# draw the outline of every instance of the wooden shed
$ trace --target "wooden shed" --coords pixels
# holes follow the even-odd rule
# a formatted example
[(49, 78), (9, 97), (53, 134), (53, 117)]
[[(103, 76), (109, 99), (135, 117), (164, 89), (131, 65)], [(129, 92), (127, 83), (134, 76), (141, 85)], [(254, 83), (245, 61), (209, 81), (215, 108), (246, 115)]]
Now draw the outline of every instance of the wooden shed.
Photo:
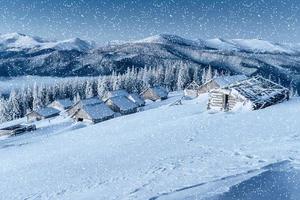
[(217, 89), (210, 91), (208, 109), (211, 109), (225, 111), (234, 110), (239, 108), (242, 106), (246, 107), (251, 110), (261, 109), (284, 101), (289, 99), (289, 90), (282, 86), (260, 76), (255, 76), (257, 77), (250, 78), (233, 85), (226, 87)]
[(50, 107), (46, 107), (44, 108), (39, 109), (35, 111), (33, 111), (31, 112), (26, 115), (27, 119), (27, 121), (31, 122), (34, 121), (38, 121), (44, 119), (46, 119), (58, 116), (60, 114), (60, 110)]
[(234, 75), (232, 76), (222, 76), (216, 77), (203, 84), (199, 87), (198, 88), (198, 94), (196, 95), (204, 94), (202, 93), (207, 93), (211, 90), (228, 86), (232, 84), (235, 84), (248, 78), (244, 75)]
[(105, 103), (110, 107), (113, 111), (118, 112), (124, 115), (133, 113), (137, 112), (137, 110), (138, 106), (133, 102), (126, 97), (124, 96), (114, 96), (116, 97), (112, 97), (108, 99), (107, 99)]
[(63, 111), (69, 109), (73, 104), (73, 102), (69, 99), (58, 99), (54, 101), (48, 106), (51, 107), (52, 107), (61, 111)]
[(194, 98), (198, 96), (198, 90), (200, 89), (200, 85), (194, 81), (188, 85), (184, 90), (184, 96), (192, 98)]
[(115, 113), (105, 104), (103, 103), (99, 104), (85, 105), (82, 105), (71, 117), (77, 121), (85, 121), (93, 123), (97, 123), (113, 118)]
[(144, 99), (148, 99), (154, 101), (159, 100), (163, 100), (168, 98), (168, 92), (165, 88), (160, 86), (155, 86), (157, 87), (152, 87), (148, 88), (144, 91), (141, 94), (141, 95)]

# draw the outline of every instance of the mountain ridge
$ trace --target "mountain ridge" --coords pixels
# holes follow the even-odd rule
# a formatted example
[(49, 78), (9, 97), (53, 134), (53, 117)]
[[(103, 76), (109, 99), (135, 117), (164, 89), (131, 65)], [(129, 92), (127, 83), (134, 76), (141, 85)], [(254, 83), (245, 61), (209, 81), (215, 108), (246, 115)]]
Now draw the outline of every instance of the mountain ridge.
[(0, 76), (5, 77), (28, 75), (51, 76), (90, 76), (107, 75), (113, 72), (122, 73), (132, 67), (138, 68), (145, 67), (158, 67), (175, 66), (179, 63), (185, 62), (191, 67), (197, 67), (203, 69), (209, 65), (215, 70), (220, 70), (227, 71), (234, 74), (245, 74), (249, 76), (258, 74), (268, 77), (270, 76), (281, 79), (287, 85), (293, 82), (300, 90), (300, 44), (281, 44), (258, 39), (228, 39), (218, 38), (206, 40), (199, 39), (195, 40), (186, 39), (176, 35), (162, 34), (153, 36), (140, 40), (110, 43), (106, 45), (98, 45), (95, 43), (77, 38), (68, 40), (56, 41), (51, 41), (36, 37), (31, 37), (23, 34), (16, 33), (12, 34), (0, 35)]

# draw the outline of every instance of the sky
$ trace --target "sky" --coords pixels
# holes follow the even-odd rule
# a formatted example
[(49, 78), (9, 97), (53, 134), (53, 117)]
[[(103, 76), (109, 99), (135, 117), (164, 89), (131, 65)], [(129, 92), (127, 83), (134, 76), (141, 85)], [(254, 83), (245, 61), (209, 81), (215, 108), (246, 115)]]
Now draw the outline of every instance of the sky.
[(77, 37), (84, 39), (93, 40), (97, 42), (106, 42), (114, 40), (133, 40), (163, 33), (174, 34), (187, 38), (193, 39), (224, 38), (254, 38), (263, 39), (276, 42), (300, 42), (300, 0), (0, 0), (0, 33), (4, 33), (17, 32), (49, 39), (65, 39)]

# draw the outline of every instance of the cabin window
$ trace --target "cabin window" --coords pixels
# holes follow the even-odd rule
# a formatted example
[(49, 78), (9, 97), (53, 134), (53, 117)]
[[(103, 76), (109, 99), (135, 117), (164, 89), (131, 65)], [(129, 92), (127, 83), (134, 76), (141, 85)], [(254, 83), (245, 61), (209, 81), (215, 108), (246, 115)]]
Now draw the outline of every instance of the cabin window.
[(83, 118), (78, 118), (77, 121), (82, 122), (83, 120)]

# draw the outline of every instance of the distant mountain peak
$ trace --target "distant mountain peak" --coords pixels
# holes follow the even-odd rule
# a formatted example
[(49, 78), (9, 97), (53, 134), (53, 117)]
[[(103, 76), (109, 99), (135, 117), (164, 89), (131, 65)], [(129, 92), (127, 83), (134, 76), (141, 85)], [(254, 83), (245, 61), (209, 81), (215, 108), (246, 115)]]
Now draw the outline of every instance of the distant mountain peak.
[(9, 33), (0, 35), (0, 49), (5, 50), (11, 50), (15, 51), (27, 49), (50, 49), (48, 48), (59, 50), (72, 50), (85, 51), (90, 49), (94, 47), (94, 44), (91, 42), (83, 40), (79, 38), (75, 38), (59, 41), (52, 41), (46, 40), (42, 38), (34, 36), (30, 36), (20, 33), (14, 32), (16, 33)]

